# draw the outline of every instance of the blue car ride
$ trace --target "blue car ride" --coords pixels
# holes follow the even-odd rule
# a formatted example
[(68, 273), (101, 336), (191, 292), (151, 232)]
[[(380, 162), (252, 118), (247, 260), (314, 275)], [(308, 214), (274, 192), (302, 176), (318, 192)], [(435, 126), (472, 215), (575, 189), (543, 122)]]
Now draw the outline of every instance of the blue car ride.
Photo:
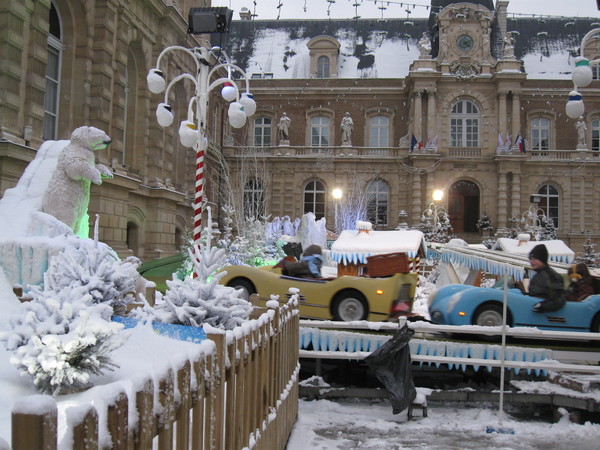
[[(502, 309), (504, 292), (502, 288), (485, 288), (466, 285), (455, 284), (445, 286), (432, 293), (429, 298), (428, 302), (431, 321), (437, 324), (458, 325), (502, 326)], [(523, 294), (518, 288), (508, 289), (507, 300), (507, 325), (514, 327), (535, 327), (545, 330), (589, 332), (600, 332), (600, 295), (591, 295), (581, 301), (573, 302), (566, 302), (564, 306), (557, 311), (544, 313), (532, 311), (533, 306), (541, 299)]]

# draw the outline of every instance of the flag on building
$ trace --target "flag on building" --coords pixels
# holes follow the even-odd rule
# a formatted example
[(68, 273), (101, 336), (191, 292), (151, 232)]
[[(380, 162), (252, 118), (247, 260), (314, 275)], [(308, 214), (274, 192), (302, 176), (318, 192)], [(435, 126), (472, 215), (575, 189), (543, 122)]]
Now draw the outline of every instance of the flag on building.
[(501, 133), (498, 134), (497, 151), (497, 155), (505, 150), (505, 143), (503, 137)]
[(410, 152), (414, 152), (413, 151), (415, 147), (418, 143), (414, 135), (412, 135), (411, 143), (410, 148)]
[(519, 133), (515, 141), (515, 145), (519, 150), (520, 153), (526, 153), (526, 148), (525, 141)]

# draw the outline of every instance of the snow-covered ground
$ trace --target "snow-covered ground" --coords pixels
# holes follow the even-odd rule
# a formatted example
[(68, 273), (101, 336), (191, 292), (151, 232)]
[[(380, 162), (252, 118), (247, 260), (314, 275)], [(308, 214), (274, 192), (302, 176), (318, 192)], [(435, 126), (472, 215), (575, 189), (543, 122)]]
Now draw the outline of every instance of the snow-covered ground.
[[(420, 417), (420, 412), (415, 412), (415, 416), (408, 422), (406, 411), (394, 416), (388, 400), (361, 400), (353, 399), (336, 401), (322, 400), (300, 400), (298, 417), (287, 446), (287, 450), (328, 449), (474, 449), (569, 449), (588, 450), (597, 449), (600, 438), (600, 425), (588, 423), (581, 425), (571, 423), (565, 414), (557, 423), (549, 423), (534, 416), (526, 419), (507, 415), (500, 426), (497, 409), (483, 405), (477, 408), (468, 408), (458, 404), (428, 404), (428, 418)], [(487, 426), (497, 429), (511, 429), (515, 434), (486, 433)]]

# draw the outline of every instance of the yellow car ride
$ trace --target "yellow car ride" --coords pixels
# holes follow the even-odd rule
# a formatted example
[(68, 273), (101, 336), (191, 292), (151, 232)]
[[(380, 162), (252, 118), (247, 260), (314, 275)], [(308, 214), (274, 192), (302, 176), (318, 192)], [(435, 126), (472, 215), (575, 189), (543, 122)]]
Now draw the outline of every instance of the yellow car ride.
[(298, 278), (282, 275), (281, 269), (274, 266), (265, 266), (258, 268), (241, 266), (228, 266), (223, 269), (227, 274), (220, 280), (220, 284), (244, 290), (246, 297), (257, 293), (259, 297), (259, 306), (264, 306), (273, 294), (278, 295), (280, 303), (286, 302), (291, 295), (289, 288), (299, 288), (300, 314), (303, 318), (345, 321), (365, 320), (374, 321), (382, 321), (396, 318), (402, 315), (411, 315), (418, 277), (416, 273), (397, 273), (388, 277), (374, 278), (359, 276), (342, 276), (335, 278)]

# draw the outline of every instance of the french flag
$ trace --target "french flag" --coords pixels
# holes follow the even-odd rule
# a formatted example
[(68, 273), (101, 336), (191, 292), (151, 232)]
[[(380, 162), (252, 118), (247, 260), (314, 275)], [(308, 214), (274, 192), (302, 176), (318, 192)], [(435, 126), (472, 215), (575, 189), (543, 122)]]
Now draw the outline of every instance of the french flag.
[(516, 147), (519, 149), (520, 153), (526, 153), (526, 148), (525, 141), (520, 134), (519, 134), (516, 139), (515, 142)]

